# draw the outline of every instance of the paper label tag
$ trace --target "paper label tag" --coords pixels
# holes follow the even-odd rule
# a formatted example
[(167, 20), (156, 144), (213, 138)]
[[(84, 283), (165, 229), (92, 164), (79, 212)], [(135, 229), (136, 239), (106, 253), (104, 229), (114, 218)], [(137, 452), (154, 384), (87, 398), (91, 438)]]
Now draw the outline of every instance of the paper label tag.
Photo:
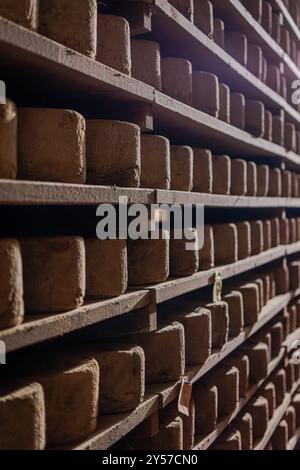
[(186, 377), (185, 377), (183, 378), (182, 379), (181, 388), (178, 401), (178, 411), (182, 414), (188, 417), (189, 417), (189, 407), (192, 394), (192, 384), (188, 381)]
[(216, 303), (221, 301), (222, 299), (222, 290), (223, 286), (222, 277), (220, 272), (216, 272), (215, 277), (215, 281), (213, 291), (213, 302)]

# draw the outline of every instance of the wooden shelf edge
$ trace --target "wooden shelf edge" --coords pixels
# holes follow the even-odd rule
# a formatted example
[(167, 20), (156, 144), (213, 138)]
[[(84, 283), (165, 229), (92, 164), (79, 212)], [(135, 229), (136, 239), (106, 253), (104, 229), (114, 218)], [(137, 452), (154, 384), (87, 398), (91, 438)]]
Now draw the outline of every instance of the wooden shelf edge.
[[(261, 46), (263, 46), (265, 54), (271, 58), (273, 63), (275, 56), (279, 60), (283, 60), (288, 68), (289, 73), (292, 78), (296, 79), (300, 78), (300, 71), (297, 65), (292, 60), (285, 52), (282, 48), (264, 28), (256, 20), (247, 9), (241, 2), (240, 0), (229, 0), (228, 3), (243, 20), (247, 22), (248, 28), (250, 28), (253, 34), (253, 35), (257, 35), (258, 41)], [(279, 1), (275, 0), (271, 0), (271, 1), (277, 10), (280, 9), (279, 5)], [(283, 10), (282, 12), (285, 17)]]
[(128, 200), (128, 204), (134, 204), (136, 203), (149, 205), (156, 203), (156, 197), (155, 190), (139, 188), (127, 188), (81, 184), (71, 184), (55, 182), (42, 182), (14, 180), (0, 180), (0, 205), (99, 205), (104, 203), (119, 204), (119, 197), (126, 197)]
[[(257, 94), (257, 99), (265, 100), (266, 105), (270, 104), (274, 107), (282, 107), (294, 122), (299, 124), (300, 115), (283, 97), (279, 95), (266, 84), (260, 80), (241, 64), (224, 49), (210, 39), (195, 25), (186, 18), (174, 7), (164, 0), (155, 0), (153, 15), (156, 16), (161, 20), (171, 20), (181, 31), (190, 36), (190, 40), (198, 42), (200, 48), (205, 48), (206, 53), (217, 59), (226, 69), (226, 75), (234, 75), (235, 81), (239, 80), (242, 84), (247, 82), (247, 90), (249, 86), (253, 92)], [(280, 61), (284, 60), (286, 55), (284, 51), (264, 29), (255, 20), (241, 3), (237, 0), (229, 0), (226, 5), (233, 9), (236, 15), (240, 16), (254, 35), (260, 39), (260, 44), (264, 46), (265, 52), (270, 52), (269, 56), (271, 56), (273, 62), (275, 57)], [(300, 71), (290, 59), (286, 64), (292, 77), (295, 80), (300, 78)], [(219, 16), (216, 12), (215, 16)]]
[[(225, 359), (247, 340), (250, 338), (269, 322), (289, 304), (293, 297), (293, 293), (288, 293), (274, 298), (263, 309), (258, 322), (251, 327), (247, 327), (239, 336), (230, 340), (221, 351), (216, 352), (209, 357), (205, 364), (201, 366), (189, 366), (186, 368), (185, 375), (192, 384), (196, 383)], [(150, 385), (147, 389), (149, 393), (158, 395), (160, 400), (160, 408), (163, 408), (169, 404), (178, 397), (181, 383), (179, 381), (174, 383), (154, 385)]]
[(289, 246), (280, 246), (267, 251), (255, 256), (228, 265), (216, 267), (208, 271), (199, 272), (192, 276), (185, 278), (170, 279), (163, 283), (152, 286), (148, 286), (156, 297), (156, 303), (159, 304), (185, 294), (213, 284), (214, 282), (216, 272), (220, 272), (223, 280), (229, 279), (238, 275), (262, 266), (271, 262), (300, 251), (300, 242), (298, 242)]

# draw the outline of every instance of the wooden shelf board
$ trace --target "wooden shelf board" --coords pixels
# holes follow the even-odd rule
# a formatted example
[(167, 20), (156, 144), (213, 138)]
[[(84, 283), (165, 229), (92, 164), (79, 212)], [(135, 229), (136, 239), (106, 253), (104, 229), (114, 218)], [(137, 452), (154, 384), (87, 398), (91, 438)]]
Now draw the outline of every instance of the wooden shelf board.
[(233, 352), (248, 339), (250, 338), (277, 315), (282, 310), (287, 306), (291, 299), (291, 294), (286, 294), (274, 298), (264, 307), (256, 324), (250, 327), (246, 327), (242, 333), (237, 337), (232, 339), (224, 346), (223, 350), (211, 356), (203, 367), (194, 372), (190, 379), (192, 383), (196, 382), (223, 360)]
[[(221, 351), (213, 352), (204, 365), (200, 366), (186, 367), (185, 375), (192, 384), (196, 383), (204, 376), (213, 369), (247, 340), (251, 337), (270, 321), (282, 310), (288, 305), (292, 298), (292, 294), (288, 293), (274, 298), (263, 308), (258, 321), (256, 324), (250, 327), (246, 327), (242, 333), (228, 342)], [(154, 385), (150, 385), (147, 389), (149, 393), (156, 393), (159, 397), (161, 409), (166, 406), (174, 400), (178, 396), (180, 389), (180, 382), (175, 383)]]
[(150, 295), (149, 291), (142, 290), (127, 293), (118, 298), (88, 303), (78, 309), (68, 312), (59, 314), (38, 316), (34, 315), (25, 315), (26, 321), (19, 326), (6, 330), (0, 330), (0, 340), (5, 342), (7, 352), (11, 352), (61, 336), (127, 313), (143, 307), (150, 304)]
[[(249, 41), (262, 47), (265, 56), (273, 63), (277, 61), (283, 61), (286, 69), (286, 73), (291, 80), (295, 80), (300, 78), (300, 71), (297, 66), (287, 55), (283, 49), (253, 17), (251, 14), (239, 0), (228, 0), (225, 2), (222, 0), (213, 0), (215, 15), (220, 17), (226, 22), (230, 24), (232, 28), (236, 28), (246, 34)], [(271, 0), (275, 4), (278, 0)]]
[(289, 335), (285, 342), (285, 344), (287, 348), (287, 352), (289, 353), (293, 351), (294, 350), (293, 346), (296, 341), (300, 341), (300, 328), (298, 328), (298, 329)]
[(300, 157), (292, 152), (287, 152), (283, 147), (252, 135), (247, 132), (234, 127), (222, 121), (182, 103), (172, 99), (160, 92), (156, 92), (156, 98), (153, 106), (154, 114), (154, 128), (156, 132), (162, 132), (168, 137), (176, 141), (194, 146), (203, 146), (209, 148), (215, 153), (229, 153), (229, 155), (257, 159), (281, 159), (285, 161), (290, 166), (295, 166), (299, 165)]
[(221, 207), (234, 208), (300, 208), (300, 198), (289, 198), (255, 197), (224, 195), (209, 194), (168, 190), (161, 190), (125, 188), (91, 185), (68, 184), (56, 182), (44, 182), (13, 180), (0, 180), (0, 205), (98, 205), (104, 203), (119, 204), (119, 197), (127, 197), (129, 204), (139, 203), (148, 205), (153, 204), (199, 204), (209, 208)]
[(163, 283), (149, 287), (156, 297), (156, 301), (158, 304), (196, 290), (210, 285), (214, 283), (216, 272), (220, 272), (223, 280), (231, 278), (239, 274), (249, 271), (293, 253), (300, 251), (300, 241), (288, 247), (284, 246), (280, 246), (244, 260), (241, 260), (236, 263), (230, 264), (225, 266), (217, 267), (207, 271), (199, 272), (192, 276), (186, 278), (170, 279), (164, 283)]
[(5, 70), (19, 71), (23, 76), (38, 80), (45, 80), (50, 89), (57, 83), (61, 91), (76, 92), (84, 91), (86, 95), (105, 95), (114, 99), (153, 102), (155, 93), (153, 88), (68, 48), (37, 33), (24, 28), (10, 21), (0, 17), (0, 50), (1, 64), (0, 68), (2, 75)]
[[(153, 294), (158, 304), (213, 283), (216, 270), (221, 272), (224, 280), (285, 256), (286, 252), (286, 247), (279, 247), (260, 255), (238, 263), (236, 268), (228, 266), (217, 268), (208, 272), (201, 272), (190, 278), (174, 280), (154, 287), (145, 287), (140, 290), (129, 291), (121, 297), (95, 302), (90, 302), (75, 310), (59, 314), (37, 315), (26, 315), (24, 323), (16, 327), (0, 331), (0, 339), (6, 342), (7, 352), (11, 352), (71, 333), (84, 328), (147, 306), (153, 301)], [(274, 298), (263, 310), (258, 323), (252, 327), (247, 329), (236, 338), (228, 342), (223, 351), (214, 353), (202, 368), (193, 368), (188, 372), (192, 381), (196, 381), (254, 333), (270, 319), (275, 311), (279, 311), (285, 307), (295, 295), (299, 296), (300, 292), (288, 294)], [(171, 384), (168, 392), (163, 394), (167, 397), (177, 392), (178, 385)], [(300, 250), (300, 241), (292, 247), (288, 247), (290, 252), (296, 252)]]

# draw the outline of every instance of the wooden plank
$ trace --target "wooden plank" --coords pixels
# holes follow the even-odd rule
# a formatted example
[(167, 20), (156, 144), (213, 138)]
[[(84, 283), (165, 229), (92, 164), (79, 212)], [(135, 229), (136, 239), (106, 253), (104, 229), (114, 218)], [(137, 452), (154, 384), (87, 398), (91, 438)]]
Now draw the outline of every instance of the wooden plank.
[(129, 204), (139, 203), (148, 205), (153, 204), (199, 204), (209, 208), (219, 207), (240, 208), (300, 208), (300, 198), (285, 198), (233, 196), (206, 194), (191, 192), (126, 188), (90, 185), (83, 185), (59, 183), (26, 181), (12, 180), (0, 180), (0, 205), (98, 205), (104, 203), (119, 204), (119, 197), (127, 197)]
[(248, 392), (244, 398), (240, 401), (235, 411), (230, 415), (221, 418), (217, 424), (217, 428), (213, 432), (206, 436), (195, 436), (195, 445), (193, 450), (207, 450), (211, 446), (227, 427), (238, 415), (244, 408), (252, 398), (261, 388), (280, 363), (284, 357), (286, 349), (282, 348), (281, 353), (275, 359), (270, 362), (268, 370), (268, 376), (257, 384), (251, 386)]
[(0, 340), (5, 342), (7, 352), (11, 352), (61, 336), (127, 313), (141, 308), (148, 305), (150, 301), (150, 292), (145, 291), (129, 292), (117, 298), (87, 304), (75, 310), (61, 314), (37, 316), (29, 315), (25, 316), (25, 322), (19, 326), (6, 330), (0, 331)]
[(149, 396), (148, 394), (142, 404), (134, 410), (125, 414), (115, 415), (100, 416), (98, 428), (94, 434), (86, 440), (72, 448), (72, 450), (105, 450), (109, 448), (121, 439), (152, 414), (158, 410), (158, 400), (156, 396)]
[(116, 15), (123, 17), (127, 19), (130, 25), (130, 33), (132, 37), (137, 36), (151, 32), (151, 25), (152, 7), (149, 2), (143, 1), (120, 1), (120, 0), (116, 2), (113, 0), (110, 6), (110, 12)]
[(284, 344), (286, 345), (287, 351), (289, 353), (296, 350), (295, 349), (294, 346), (295, 342), (300, 341), (300, 328), (298, 328), (298, 329), (289, 335)]
[(292, 397), (297, 391), (300, 385), (300, 380), (294, 386), (292, 391), (290, 394), (286, 394), (286, 396), (283, 402), (276, 410), (273, 417), (269, 422), (267, 430), (263, 438), (256, 440), (254, 444), (253, 450), (264, 450), (284, 416), (286, 412), (292, 401)]
[[(117, 298), (87, 304), (75, 310), (60, 314), (37, 316), (25, 316), (25, 322), (17, 327), (0, 331), (0, 339), (6, 343), (7, 352), (11, 352), (58, 337), (133, 311), (147, 307), (149, 313), (147, 325), (151, 331), (156, 327), (156, 304), (201, 287), (213, 282), (215, 270), (207, 277), (207, 273), (199, 273), (195, 276), (201, 275), (201, 282), (196, 285), (194, 280), (192, 284), (185, 284), (174, 290), (172, 280), (156, 287), (157, 291), (152, 288), (129, 292)], [(238, 337), (227, 343), (223, 351), (214, 353), (202, 368), (192, 368), (188, 374), (194, 383), (257, 331), (290, 302), (293, 297), (299, 295), (300, 291), (277, 297), (271, 301), (264, 307), (259, 322), (252, 327), (247, 329)], [(253, 258), (251, 265), (243, 264), (245, 270), (259, 266), (284, 255), (284, 249), (281, 247), (271, 250), (267, 257), (259, 255), (258, 259)], [(177, 393), (177, 385), (171, 384), (168, 393), (163, 392), (163, 402), (171, 395)], [(233, 276), (233, 271), (226, 271), (228, 266), (224, 268), (223, 279)], [(241, 265), (238, 273), (244, 272)], [(167, 387), (163, 385), (163, 390)], [(300, 243), (296, 244), (299, 248)]]
[(285, 294), (272, 299), (262, 310), (259, 319), (256, 324), (251, 327), (246, 327), (242, 333), (237, 337), (228, 342), (221, 351), (212, 355), (208, 360), (204, 366), (196, 371), (194, 370), (193, 374), (189, 378), (192, 383), (196, 382), (223, 360), (233, 352), (248, 339), (260, 330), (278, 314), (282, 310), (287, 306), (291, 299), (291, 294)]
[(168, 137), (178, 143), (184, 143), (193, 146), (198, 146), (211, 149), (214, 153), (228, 153), (233, 156), (252, 158), (260, 160), (263, 156), (267, 160), (274, 161), (284, 160), (289, 167), (298, 167), (300, 161), (300, 157), (292, 152), (288, 152), (282, 147), (276, 144), (254, 136), (244, 131), (184, 104), (172, 99), (160, 92), (156, 92), (155, 103), (153, 104), (154, 126), (156, 132), (161, 132)]

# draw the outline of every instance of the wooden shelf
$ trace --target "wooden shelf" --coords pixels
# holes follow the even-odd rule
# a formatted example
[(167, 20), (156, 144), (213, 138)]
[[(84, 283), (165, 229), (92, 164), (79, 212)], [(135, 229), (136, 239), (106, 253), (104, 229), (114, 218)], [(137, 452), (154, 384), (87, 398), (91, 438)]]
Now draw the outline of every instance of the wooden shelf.
[(0, 180), (0, 205), (98, 205), (104, 203), (119, 204), (119, 197), (126, 197), (129, 205), (137, 203), (146, 205), (155, 204), (195, 204), (203, 205), (208, 208), (300, 208), (300, 198), (249, 197), (245, 196), (232, 196), (168, 190), (161, 190), (125, 188), (90, 185), (83, 185), (59, 183), (12, 180)]
[(300, 428), (298, 428), (294, 437), (290, 440), (288, 444), (287, 449), (289, 451), (295, 450), (296, 447), (299, 442), (300, 438)]
[(152, 104), (155, 132), (165, 132), (167, 136), (175, 142), (198, 146), (208, 145), (214, 152), (228, 153), (240, 157), (265, 158), (279, 161), (283, 160), (291, 167), (299, 167), (300, 156), (264, 139), (259, 139), (247, 133), (156, 91), (151, 87), (104, 65), (86, 57), (34, 32), (25, 29), (7, 20), (0, 18), (0, 36), (1, 78), (11, 83), (17, 77), (22, 77), (24, 85), (23, 90), (27, 93), (27, 87), (33, 87), (36, 93), (44, 91), (46, 86), (49, 93), (62, 96), (71, 94), (79, 100), (83, 93), (86, 99), (90, 99), (95, 110), (100, 103), (102, 110), (104, 101), (112, 103), (119, 102), (140, 102)]
[[(289, 119), (296, 124), (300, 124), (300, 114), (282, 97), (254, 75), (214, 42), (165, 0), (155, 0), (152, 18), (152, 27), (151, 38), (160, 42), (163, 55), (168, 56), (178, 56), (186, 58), (191, 61), (195, 70), (206, 70), (213, 73), (217, 70), (219, 78), (237, 91), (243, 93), (249, 98), (258, 99), (262, 101), (272, 110), (284, 109)], [(241, 3), (237, 0), (216, 0), (214, 4), (215, 16), (225, 19), (225, 23), (235, 24), (238, 31), (243, 30), (251, 40), (264, 47), (265, 52), (272, 62), (284, 60), (286, 55), (281, 48), (253, 18)], [(300, 71), (294, 64), (290, 64), (291, 58), (288, 62), (292, 80), (300, 79)]]
[(155, 191), (146, 189), (121, 188), (115, 187), (58, 183), (38, 182), (11, 180), (0, 180), (0, 205), (95, 205), (99, 205), (103, 203), (119, 204), (119, 197), (127, 197), (129, 205), (137, 203), (149, 205), (156, 203)]
[(125, 436), (148, 417), (158, 410), (158, 401), (156, 396), (146, 396), (144, 402), (137, 408), (133, 411), (128, 413), (117, 415), (100, 415), (98, 428), (94, 434), (86, 440), (72, 448), (72, 450), (105, 450), (109, 448)]
[[(215, 15), (220, 17), (226, 22), (233, 28), (246, 34), (248, 38), (251, 42), (260, 46), (263, 50), (264, 55), (273, 63), (277, 61), (285, 63), (285, 74), (292, 80), (300, 79), (300, 71), (296, 64), (292, 60), (285, 52), (282, 48), (269, 34), (253, 17), (251, 14), (239, 0), (228, 0), (225, 2), (222, 0), (213, 0)], [(275, 10), (280, 10), (276, 4), (280, 3), (276, 0), (271, 0), (270, 2)]]
[(216, 430), (208, 435), (204, 436), (195, 436), (195, 444), (193, 450), (207, 450), (216, 440), (223, 432), (227, 427), (238, 415), (245, 407), (252, 398), (261, 388), (263, 384), (267, 381), (270, 376), (278, 366), (283, 359), (285, 354), (285, 350), (283, 347), (278, 357), (271, 361), (268, 368), (268, 374), (266, 378), (261, 381), (257, 384), (251, 386), (248, 392), (244, 398), (240, 401), (235, 411), (230, 415), (221, 418), (218, 423)]
[[(192, 384), (196, 383), (209, 372), (213, 369), (240, 346), (248, 339), (250, 338), (261, 329), (286, 307), (294, 297), (294, 293), (288, 293), (274, 298), (263, 308), (258, 321), (256, 324), (250, 327), (246, 327), (240, 335), (232, 339), (225, 345), (221, 351), (213, 352), (204, 365), (186, 368), (185, 375)], [(146, 389), (151, 393), (159, 394), (161, 408), (166, 406), (174, 400), (178, 395), (180, 390), (181, 382), (177, 382), (175, 383), (156, 385), (151, 385)], [(295, 294), (299, 295), (300, 291)]]
[[(199, 204), (209, 208), (214, 207), (227, 208), (225, 207), (236, 208), (295, 208), (300, 207), (300, 199), (296, 198), (295, 199), (291, 198), (253, 197), (243, 196), (207, 194), (192, 192), (157, 190), (156, 203), (159, 204)], [(0, 189), (0, 203), (1, 201), (1, 187)]]
[(194, 146), (203, 146), (211, 149), (215, 153), (228, 153), (229, 155), (256, 159), (260, 160), (264, 157), (265, 162), (274, 162), (274, 159), (285, 161), (288, 166), (298, 168), (300, 157), (292, 152), (288, 152), (282, 147), (260, 138), (257, 138), (247, 132), (243, 131), (193, 108), (170, 98), (162, 93), (156, 92), (156, 99), (153, 105), (155, 130), (161, 132), (172, 140)]
[(290, 31), (294, 37), (297, 41), (300, 41), (300, 31), (289, 11), (282, 0), (270, 0), (270, 2), (274, 10), (282, 13), (284, 19), (285, 25)]
[[(214, 152), (271, 164), (285, 163), (288, 168), (300, 170), (300, 156), (266, 140), (254, 136), (169, 97), (149, 86), (38, 34), (0, 17), (0, 65), (1, 79), (7, 82), (8, 95), (13, 97), (18, 105), (37, 104), (30, 100), (35, 97), (39, 106), (50, 101), (57, 107), (72, 105), (86, 116), (102, 117), (111, 111), (121, 118), (117, 107), (129, 108), (133, 105), (146, 105), (154, 122), (154, 132), (164, 135), (174, 143), (209, 148)], [(215, 268), (186, 278), (170, 279), (164, 283), (132, 290), (117, 298), (86, 303), (78, 309), (60, 314), (26, 315), (24, 323), (17, 327), (0, 331), (0, 340), (4, 342), (9, 353), (64, 336), (121, 316), (129, 323), (129, 313), (144, 309), (153, 320), (152, 332), (156, 327), (156, 306), (164, 302), (213, 284), (216, 272), (220, 272), (224, 281), (290, 255), (300, 252), (300, 241), (292, 245), (278, 247), (236, 263)], [(56, 206), (63, 205), (86, 206), (104, 203), (119, 204), (119, 197), (126, 197), (129, 204), (201, 204), (208, 208), (300, 208), (300, 199), (226, 196), (168, 191), (40, 182), (0, 180), (0, 205), (13, 206), (43, 205)], [(260, 99), (273, 113), (283, 109), (288, 120), (300, 128), (300, 114), (283, 98), (262, 82), (179, 13), (165, 0), (143, 0), (152, 4), (152, 30), (149, 36), (160, 41), (163, 54), (189, 58), (195, 69), (218, 72), (221, 81), (230, 84), (232, 90), (244, 93), (248, 99)], [(144, 401), (133, 411), (117, 415), (99, 415), (97, 430), (82, 442), (69, 446), (73, 450), (107, 450), (133, 430), (148, 417), (178, 398), (181, 382), (149, 386)], [(216, 16), (225, 17), (229, 15), (231, 25), (237, 24), (247, 35), (251, 41), (261, 45), (271, 63), (283, 62), (289, 79), (300, 79), (300, 70), (268, 34), (255, 21), (238, 0), (214, 0)], [(186, 368), (186, 376), (192, 384), (196, 383), (278, 315), (299, 294), (300, 290), (273, 298), (263, 309), (256, 324), (247, 328), (237, 337), (231, 338), (221, 351), (214, 351), (204, 365)], [(268, 377), (250, 388), (233, 413), (220, 419), (216, 430), (208, 436), (197, 436), (194, 450), (208, 449), (253, 398), (291, 349), (292, 342), (300, 336), (299, 330), (289, 336), (278, 356), (269, 363)], [(299, 381), (275, 413), (263, 438), (255, 443), (255, 450), (264, 449), (285, 413), (299, 385)], [(281, 0), (273, 0), (283, 12), (286, 21), (299, 41), (300, 33)], [(288, 445), (293, 447), (297, 444), (294, 438)]]
[(0, 340), (5, 342), (7, 352), (11, 352), (46, 341), (47, 340), (57, 338), (64, 335), (84, 328), (147, 306), (150, 302), (150, 291), (142, 290), (140, 291), (127, 293), (117, 298), (87, 304), (75, 310), (68, 312), (59, 314), (38, 316), (36, 315), (26, 315), (24, 323), (19, 326), (6, 330), (0, 330)]
[(289, 335), (285, 342), (286, 348), (287, 348), (287, 352), (289, 353), (295, 350), (293, 346), (296, 341), (300, 341), (300, 328), (298, 328), (298, 329)]
[(276, 429), (280, 423), (292, 401), (293, 396), (297, 391), (300, 385), (300, 380), (294, 386), (291, 392), (287, 394), (283, 402), (276, 410), (272, 419), (269, 421), (268, 428), (265, 434), (261, 439), (257, 439), (254, 444), (253, 450), (264, 450), (266, 446), (272, 437)]
[(192, 276), (184, 278), (170, 279), (164, 283), (163, 283), (149, 287), (156, 299), (156, 303), (158, 304), (196, 290), (213, 284), (215, 279), (216, 272), (220, 272), (223, 280), (225, 280), (254, 269), (294, 253), (300, 251), (300, 241), (290, 246), (280, 246), (267, 251), (255, 256), (228, 265), (217, 267), (207, 271), (199, 272)]
[[(156, 286), (145, 287), (140, 290), (130, 291), (120, 297), (96, 302), (90, 302), (75, 310), (65, 313), (50, 315), (25, 315), (24, 323), (16, 327), (0, 331), (0, 339), (6, 342), (7, 352), (11, 352), (71, 333), (82, 329), (145, 307), (154, 302), (155, 306), (165, 301), (212, 284), (216, 271), (221, 272), (224, 280), (253, 269), (285, 256), (288, 248), (282, 246), (265, 252), (258, 256), (241, 261), (235, 264), (216, 268), (212, 270), (198, 273), (192, 277), (173, 280)], [(300, 295), (300, 292), (286, 294), (275, 298), (263, 309), (259, 322), (251, 328), (247, 328), (240, 336), (227, 343), (224, 350), (213, 355), (201, 369), (193, 368), (190, 372), (192, 381), (196, 381), (259, 329), (276, 313), (285, 307), (295, 296)], [(289, 247), (289, 254), (300, 251), (300, 242)], [(173, 383), (167, 395), (175, 393), (173, 389), (177, 387)]]

